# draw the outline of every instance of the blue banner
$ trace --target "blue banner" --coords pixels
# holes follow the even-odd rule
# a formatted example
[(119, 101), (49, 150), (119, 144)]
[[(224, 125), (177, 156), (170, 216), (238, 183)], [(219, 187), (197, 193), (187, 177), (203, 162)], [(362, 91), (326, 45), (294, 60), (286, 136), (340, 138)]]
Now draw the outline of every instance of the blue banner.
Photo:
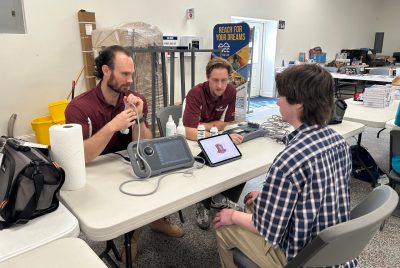
[(243, 22), (244, 23), (234, 23), (218, 24), (214, 26), (213, 35), (213, 49), (222, 49), (221, 57), (227, 60), (231, 63), (233, 71), (234, 71), (232, 77), (233, 83), (237, 86), (244, 84), (248, 80), (249, 72), (249, 52), (250, 32), (250, 28), (248, 24)]

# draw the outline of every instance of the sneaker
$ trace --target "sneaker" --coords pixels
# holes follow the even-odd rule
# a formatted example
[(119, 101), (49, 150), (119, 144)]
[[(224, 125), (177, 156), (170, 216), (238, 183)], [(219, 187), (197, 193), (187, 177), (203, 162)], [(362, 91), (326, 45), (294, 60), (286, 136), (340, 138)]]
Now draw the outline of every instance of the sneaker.
[(200, 228), (204, 230), (208, 230), (210, 226), (210, 223), (209, 210), (205, 208), (205, 206), (201, 203), (197, 203), (196, 206), (196, 212), (195, 210), (196, 216), (196, 222), (199, 227)]
[(231, 208), (238, 211), (245, 212), (244, 206), (239, 205), (239, 204), (228, 199), (228, 206), (226, 207)]
[(178, 238), (183, 236), (184, 232), (182, 228), (181, 228), (177, 225), (170, 222), (168, 218), (164, 218), (155, 221), (149, 224), (150, 228), (154, 231), (158, 232), (171, 237), (175, 237)]
[(211, 200), (211, 207), (215, 209), (231, 208), (240, 211), (244, 211), (244, 208), (236, 203), (236, 202), (231, 201), (230, 199), (226, 197), (221, 194), (216, 194), (218, 195), (213, 196)]
[[(133, 261), (137, 260), (138, 242), (140, 231), (140, 229), (138, 229), (134, 231), (131, 241), (131, 253), (132, 261)], [(125, 247), (126, 246), (122, 245), (121, 254), (121, 259), (122, 263), (126, 264), (126, 256)]]
[(228, 203), (229, 199), (223, 195), (221, 194), (217, 194), (211, 198), (211, 208), (217, 209), (221, 209), (226, 208), (228, 207)]

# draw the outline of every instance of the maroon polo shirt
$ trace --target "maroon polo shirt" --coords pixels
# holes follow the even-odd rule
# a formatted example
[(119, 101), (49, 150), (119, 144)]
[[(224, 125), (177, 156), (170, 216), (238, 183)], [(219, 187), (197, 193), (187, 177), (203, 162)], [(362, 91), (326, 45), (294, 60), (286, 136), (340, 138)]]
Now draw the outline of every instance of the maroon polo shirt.
[[(125, 109), (124, 101), (123, 100), (124, 94), (120, 94), (120, 96), (116, 106), (111, 105), (106, 102), (101, 90), (100, 83), (94, 88), (80, 95), (73, 99), (68, 105), (65, 111), (66, 123), (74, 123), (82, 125), (83, 137), (84, 140), (90, 138), (89, 128), (89, 124), (91, 124), (92, 130), (92, 136), (95, 134), (117, 115)], [(101, 154), (104, 154), (118, 151), (126, 149), (128, 144), (132, 141), (132, 129), (130, 128), (129, 134), (121, 134), (120, 131), (115, 132), (111, 139)], [(143, 114), (146, 126), (148, 126), (146, 118), (147, 118), (148, 109), (146, 100), (144, 96), (136, 92), (128, 91), (125, 95), (133, 94), (139, 97), (143, 100)]]
[(236, 94), (236, 90), (234, 86), (229, 83), (223, 95), (216, 98), (211, 95), (208, 81), (197, 85), (189, 91), (186, 97), (183, 115), (183, 123), (185, 127), (197, 128), (200, 121), (206, 123), (219, 120), (226, 122), (230, 122), (234, 120)]

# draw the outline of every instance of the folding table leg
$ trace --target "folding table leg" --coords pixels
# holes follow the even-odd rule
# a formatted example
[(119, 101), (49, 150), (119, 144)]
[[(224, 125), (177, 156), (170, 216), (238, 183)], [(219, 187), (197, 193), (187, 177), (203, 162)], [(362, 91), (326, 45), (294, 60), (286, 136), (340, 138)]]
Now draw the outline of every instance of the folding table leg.
[(116, 263), (114, 261), (109, 254), (110, 249), (114, 254), (116, 259), (119, 261), (121, 260), (121, 257), (118, 252), (116, 248), (115, 244), (113, 240), (108, 240), (106, 243), (106, 247), (104, 251), (103, 252), (99, 254), (100, 259), (102, 259), (104, 258), (112, 267), (117, 268), (120, 266)]
[(126, 233), (124, 236), (125, 240), (124, 242), (125, 246), (125, 250), (126, 254), (125, 253), (126, 259), (126, 267), (128, 268), (132, 268), (132, 263), (131, 246), (131, 241), (134, 231), (133, 231)]

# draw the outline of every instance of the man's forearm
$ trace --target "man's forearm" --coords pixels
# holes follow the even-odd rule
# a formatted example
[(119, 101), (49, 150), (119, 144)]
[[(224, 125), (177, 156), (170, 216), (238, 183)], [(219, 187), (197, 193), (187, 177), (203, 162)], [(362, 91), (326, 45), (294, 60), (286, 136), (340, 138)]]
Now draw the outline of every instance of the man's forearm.
[[(152, 134), (150, 130), (148, 128), (144, 122), (143, 122), (141, 123), (140, 124), (140, 139), (150, 139), (152, 138)], [(139, 127), (137, 124), (134, 124), (132, 127), (132, 137), (133, 141), (137, 140), (138, 139)]]
[(232, 218), (233, 223), (240, 226), (245, 229), (257, 234), (259, 233), (257, 229), (255, 227), (252, 220), (252, 216), (251, 214), (238, 211), (234, 211)]
[(115, 132), (111, 128), (109, 124), (107, 124), (102, 128), (97, 132), (97, 133), (85, 140), (84, 141), (84, 148), (85, 162), (87, 163), (93, 160), (102, 153), (102, 152), (109, 142)]
[(215, 126), (217, 127), (219, 131), (221, 131), (226, 127), (228, 123), (223, 121), (215, 120), (217, 121), (214, 121), (206, 123), (202, 123), (205, 127), (206, 131), (210, 131), (211, 127)]
[(197, 128), (185, 127), (185, 131), (186, 139), (191, 140), (195, 140), (193, 141), (197, 140)]

